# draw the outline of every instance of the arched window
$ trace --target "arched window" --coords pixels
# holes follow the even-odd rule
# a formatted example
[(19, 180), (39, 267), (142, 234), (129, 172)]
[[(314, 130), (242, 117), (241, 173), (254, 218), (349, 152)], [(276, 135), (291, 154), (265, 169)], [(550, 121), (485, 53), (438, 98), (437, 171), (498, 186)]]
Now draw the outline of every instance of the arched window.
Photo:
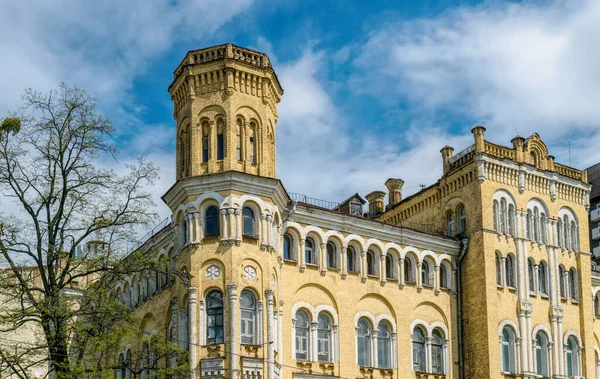
[(424, 260), (421, 265), (421, 281), (422, 285), (428, 286), (432, 286), (433, 284), (433, 279), (431, 274), (432, 272), (427, 261), (425, 260)]
[(530, 240), (533, 240), (533, 235), (532, 231), (533, 227), (533, 216), (531, 210), (527, 210), (526, 221), (526, 238)]
[(557, 278), (559, 281), (559, 289), (560, 295), (562, 298), (566, 298), (567, 295), (565, 285), (565, 271), (563, 267), (561, 266), (559, 266), (559, 277)]
[(308, 264), (317, 264), (316, 253), (315, 255), (314, 247), (314, 243), (312, 239), (308, 237), (305, 241), (305, 263)]
[(575, 268), (571, 268), (569, 272), (569, 284), (571, 299), (574, 300), (578, 300), (579, 298), (578, 283), (578, 279), (577, 272)]
[(534, 207), (533, 218), (533, 232), (534, 240), (538, 242), (542, 241), (541, 240), (540, 235), (540, 220), (539, 211), (537, 207)]
[(206, 294), (206, 315), (207, 319), (206, 328), (207, 328), (206, 335), (206, 342), (208, 345), (224, 343), (224, 324), (223, 301), (222, 293), (218, 290), (212, 290)]
[(208, 162), (209, 158), (209, 126), (207, 122), (204, 122), (202, 126), (202, 162)]
[(336, 255), (337, 257), (336, 250), (336, 245), (332, 242), (328, 242), (326, 247), (327, 253), (327, 267), (336, 269), (337, 268)]
[(224, 123), (223, 119), (219, 119), (217, 123), (217, 160), (223, 160), (225, 154), (224, 141)]
[(529, 161), (530, 164), (534, 166), (536, 166), (536, 162), (537, 162), (535, 153), (534, 152), (530, 152)]
[(215, 206), (209, 206), (206, 211), (205, 216), (205, 237), (218, 236), (220, 227), (219, 222), (219, 209)]
[(431, 362), (432, 366), (432, 370), (434, 374), (444, 374), (444, 355), (443, 346), (444, 342), (443, 340), (442, 333), (437, 329), (435, 329), (432, 334), (431, 347), (432, 360)]
[(499, 217), (500, 233), (505, 234), (507, 233), (507, 224), (506, 226), (507, 220), (507, 203), (505, 198), (502, 198), (500, 202), (500, 213)]
[(127, 368), (124, 356), (121, 352), (118, 357), (117, 365), (119, 366), (117, 374), (117, 379), (123, 379), (127, 378), (127, 373), (126, 368)]
[(563, 247), (563, 241), (564, 239), (562, 235), (563, 229), (562, 223), (563, 225), (562, 219), (558, 218), (557, 227), (557, 243), (559, 247)]
[(241, 315), (240, 319), (241, 323), (240, 332), (242, 344), (256, 345), (258, 343), (257, 338), (257, 303), (255, 295), (250, 290), (245, 290), (241, 292), (240, 301), (240, 309)]
[(600, 300), (598, 294), (595, 294), (594, 297), (594, 314), (596, 318), (600, 317)]
[(535, 285), (535, 273), (534, 264), (532, 260), (528, 260), (528, 266), (529, 286), (529, 292), (534, 294), (536, 290)]
[(377, 359), (378, 367), (384, 369), (391, 369), (391, 330), (389, 325), (386, 321), (381, 321), (378, 326), (377, 341)]
[(327, 363), (331, 361), (332, 330), (331, 318), (326, 313), (320, 313), (318, 317), (317, 334), (317, 343), (318, 361)]
[(130, 379), (132, 376), (131, 367), (132, 357), (132, 353), (130, 349), (127, 353), (126, 361), (129, 363), (125, 371), (125, 378)]
[(570, 336), (567, 341), (566, 348), (566, 354), (567, 376), (569, 377), (576, 376), (580, 375), (579, 346), (577, 341), (574, 336)]
[(413, 283), (415, 282), (415, 278), (414, 273), (412, 261), (410, 258), (405, 258), (404, 263), (404, 274), (405, 282), (409, 283)]
[(446, 217), (447, 225), (447, 232), (448, 236), (453, 237), (455, 234), (455, 217), (454, 212), (450, 211), (447, 215)]
[(295, 329), (295, 338), (296, 356), (296, 360), (308, 361), (309, 357), (308, 355), (309, 349), (310, 338), (309, 329), (309, 318), (305, 311), (300, 310), (296, 312)]
[(549, 371), (548, 348), (548, 339), (544, 332), (537, 332), (535, 343), (536, 374), (540, 375), (541, 377), (545, 378), (549, 377)]
[(385, 257), (386, 267), (386, 278), (389, 279), (395, 279), (394, 276), (394, 260), (392, 256), (388, 253)]
[(250, 155), (249, 158), (251, 164), (253, 165), (257, 164), (256, 145), (256, 126), (255, 122), (250, 122), (249, 131), (249, 147), (248, 145)]
[(370, 323), (366, 319), (362, 318), (358, 321), (357, 340), (357, 351), (358, 365), (362, 367), (371, 367), (371, 340), (372, 336)]
[(283, 246), (284, 250), (284, 259), (287, 260), (292, 260), (291, 250), (292, 244), (292, 239), (290, 235), (289, 234), (285, 234), (287, 235), (284, 235), (284, 242)]
[(254, 228), (255, 221), (255, 217), (254, 212), (251, 208), (247, 207), (243, 207), (242, 216), (243, 214), (243, 235), (246, 236), (250, 237), (254, 237), (256, 236)]
[(413, 331), (412, 340), (413, 366), (413, 370), (417, 372), (426, 372), (426, 360), (425, 337), (425, 332), (420, 326), (416, 326)]
[(502, 331), (501, 346), (502, 344), (501, 353), (502, 371), (505, 373), (514, 374), (516, 371), (516, 351), (515, 344), (516, 340), (514, 331), (510, 326), (505, 326)]
[(548, 242), (547, 235), (547, 219), (545, 213), (541, 213), (540, 218), (540, 224), (541, 238), (541, 242), (545, 244), (549, 243)]
[(539, 286), (539, 292), (545, 295), (548, 295), (548, 272), (546, 263), (543, 260), (539, 265), (539, 280), (538, 278)]
[(502, 282), (501, 257), (498, 251), (495, 255), (496, 271), (496, 277), (497, 285), (502, 285)]
[(515, 271), (514, 264), (514, 260), (511, 254), (506, 257), (505, 263), (506, 267), (505, 266), (506, 284), (508, 286), (514, 288), (516, 287), (515, 280), (514, 269)]
[(450, 277), (448, 273), (448, 270), (445, 264), (441, 264), (440, 267), (440, 284), (441, 288), (446, 289), (450, 289), (451, 287), (451, 282)]
[(357, 266), (356, 264), (357, 256), (355, 250), (352, 246), (348, 246), (347, 251), (347, 271), (350, 272), (358, 272)]
[(495, 231), (499, 233), (500, 233), (500, 228), (499, 217), (500, 219), (499, 210), (499, 204), (497, 200), (494, 200), (493, 203), (493, 226)]
[(571, 221), (571, 249), (574, 251), (578, 251), (578, 234), (577, 227), (575, 221)]
[(465, 232), (466, 230), (466, 217), (464, 205), (458, 208), (458, 233), (461, 234)]
[(511, 237), (515, 235), (515, 214), (514, 205), (509, 203), (508, 208), (508, 233)]
[(569, 229), (570, 229), (569, 225), (570, 225), (568, 217), (565, 214), (563, 224), (563, 237), (564, 235), (563, 244), (563, 248), (568, 249), (570, 248), (570, 241), (571, 239)]
[(375, 258), (376, 260), (375, 254), (373, 251), (369, 250), (366, 257), (367, 259), (367, 274), (373, 276), (377, 275), (375, 268)]
[(237, 129), (236, 132), (236, 156), (238, 161), (242, 161), (242, 137), (241, 132), (243, 125), (242, 126), (242, 121), (241, 119), (237, 119), (236, 124)]

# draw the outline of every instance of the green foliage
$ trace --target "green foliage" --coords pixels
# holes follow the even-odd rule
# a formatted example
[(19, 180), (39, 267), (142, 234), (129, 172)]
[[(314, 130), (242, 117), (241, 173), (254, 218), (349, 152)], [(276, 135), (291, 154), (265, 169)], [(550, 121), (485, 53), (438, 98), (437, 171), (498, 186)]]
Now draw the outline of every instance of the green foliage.
[(17, 117), (6, 117), (0, 124), (0, 135), (4, 132), (11, 132), (15, 134), (19, 132), (21, 128), (21, 120)]

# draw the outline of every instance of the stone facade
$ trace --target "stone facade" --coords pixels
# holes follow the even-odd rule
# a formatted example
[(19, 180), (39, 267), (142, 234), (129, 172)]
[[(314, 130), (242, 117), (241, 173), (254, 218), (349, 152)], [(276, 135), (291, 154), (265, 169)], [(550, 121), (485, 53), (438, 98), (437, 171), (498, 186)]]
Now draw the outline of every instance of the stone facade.
[[(283, 93), (267, 55), (228, 44), (189, 52), (177, 70), (169, 90), (174, 101), (177, 126), (177, 181), (162, 198), (172, 211), (171, 222), (139, 248), (165, 264), (166, 273), (131, 278), (116, 288), (117, 295), (144, 319), (142, 327), (149, 333), (160, 332), (189, 349), (192, 365), (191, 377), (222, 378), (461, 378), (534, 378), (595, 377), (598, 348), (589, 255), (587, 212), (589, 190), (586, 173), (556, 163), (536, 133), (527, 139), (516, 137), (511, 148), (484, 141), (484, 127), (473, 128), (474, 144), (454, 156), (451, 146), (442, 148), (443, 175), (435, 184), (403, 200), (401, 178), (386, 181), (390, 201), (385, 205), (386, 193), (378, 190), (367, 195), (369, 209), (361, 209), (365, 203), (357, 194), (341, 204), (318, 202), (288, 194), (275, 173), (275, 129), (278, 103)], [(135, 347), (123, 346), (120, 359)]]

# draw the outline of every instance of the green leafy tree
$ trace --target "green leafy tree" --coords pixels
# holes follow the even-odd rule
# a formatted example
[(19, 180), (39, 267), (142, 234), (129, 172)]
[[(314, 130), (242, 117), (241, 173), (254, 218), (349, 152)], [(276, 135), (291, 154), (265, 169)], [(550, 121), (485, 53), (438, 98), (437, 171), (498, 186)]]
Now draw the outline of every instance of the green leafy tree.
[[(59, 88), (48, 93), (39, 93), (28, 89), (23, 96), (23, 107), (0, 122), (0, 201), (5, 212), (0, 215), (0, 296), (5, 305), (0, 313), (0, 354), (0, 376), (12, 375), (19, 378), (30, 378), (29, 368), (47, 359), (56, 379), (79, 378), (83, 370), (98, 370), (87, 363), (90, 357), (104, 357), (101, 350), (91, 354), (89, 348), (103, 347), (98, 341), (112, 341), (125, 335), (125, 330), (135, 330), (136, 322), (126, 307), (112, 296), (112, 285), (128, 274), (146, 269), (157, 269), (140, 254), (123, 259), (137, 231), (155, 221), (154, 204), (150, 193), (146, 189), (157, 179), (157, 168), (140, 158), (136, 163), (126, 166), (128, 172), (120, 174), (106, 167), (107, 163), (116, 161), (117, 151), (113, 138), (114, 128), (112, 123), (97, 112), (95, 101), (86, 91), (62, 83)], [(14, 336), (25, 330), (33, 331), (37, 338), (32, 341), (14, 341)]]

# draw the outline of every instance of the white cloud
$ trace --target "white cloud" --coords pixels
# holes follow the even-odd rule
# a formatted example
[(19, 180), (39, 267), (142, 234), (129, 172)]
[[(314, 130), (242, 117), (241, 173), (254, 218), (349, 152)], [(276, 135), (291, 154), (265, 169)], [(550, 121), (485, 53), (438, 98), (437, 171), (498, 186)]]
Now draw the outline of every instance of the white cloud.
[[(600, 50), (596, 48), (596, 36), (600, 34), (600, 3), (596, 1), (558, 1), (516, 4), (504, 2), (486, 2), (479, 6), (458, 8), (436, 18), (404, 21), (386, 25), (371, 34), (355, 64), (364, 70), (364, 74), (353, 78), (355, 90), (370, 91), (379, 98), (383, 92), (387, 101), (400, 95), (409, 97), (414, 115), (437, 113), (442, 110), (475, 119), (488, 126), (488, 134), (505, 144), (516, 134), (526, 136), (536, 131), (552, 145), (560, 145), (556, 150), (565, 152), (567, 138), (571, 138), (574, 145), (581, 145), (586, 149), (573, 156), (573, 165), (585, 166), (600, 159), (600, 151), (581, 139), (595, 138), (600, 130), (600, 117), (597, 112), (600, 95)], [(556, 158), (568, 164), (566, 154)]]

